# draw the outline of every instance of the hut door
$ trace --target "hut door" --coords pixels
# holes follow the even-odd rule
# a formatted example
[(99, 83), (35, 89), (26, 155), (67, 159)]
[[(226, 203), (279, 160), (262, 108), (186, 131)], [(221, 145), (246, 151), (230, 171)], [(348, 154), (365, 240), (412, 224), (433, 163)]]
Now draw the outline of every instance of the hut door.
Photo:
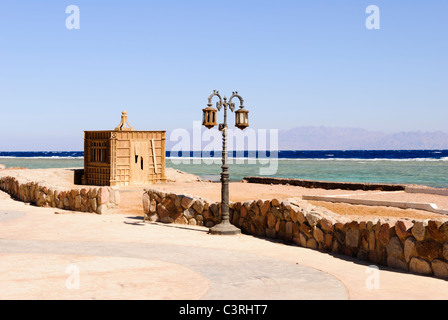
[(135, 185), (140, 184), (149, 184), (149, 177), (151, 168), (153, 168), (153, 160), (151, 154), (151, 141), (131, 141), (130, 181), (130, 183)]

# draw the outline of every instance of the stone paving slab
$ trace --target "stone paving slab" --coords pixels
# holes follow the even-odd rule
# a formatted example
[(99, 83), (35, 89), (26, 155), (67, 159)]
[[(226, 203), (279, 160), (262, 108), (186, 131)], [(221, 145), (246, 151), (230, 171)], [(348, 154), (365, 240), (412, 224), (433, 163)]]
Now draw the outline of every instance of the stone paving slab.
[[(106, 297), (148, 299), (260, 300), (319, 300), (330, 299), (334, 300), (347, 299), (348, 295), (344, 285), (333, 276), (315, 269), (246, 253), (220, 249), (216, 249), (157, 244), (133, 244), (93, 242), (60, 242), (17, 240), (0, 240), (0, 257), (2, 257), (2, 269), (18, 267), (27, 279), (44, 283), (46, 278), (61, 278), (55, 285), (55, 290), (34, 288), (34, 292), (28, 293), (18, 289), (15, 282), (7, 278), (7, 272), (0, 272), (0, 298), (19, 297), (11, 292), (22, 292), (24, 297), (39, 298), (55, 298), (54, 292), (58, 292), (57, 297), (70, 299), (88, 296), (99, 299)], [(36, 257), (47, 264), (54, 259), (62, 261), (78, 256), (103, 259), (102, 266), (95, 266), (103, 275), (97, 275), (95, 280), (101, 289), (93, 287), (89, 281), (81, 281), (80, 288), (86, 283), (90, 289), (81, 290), (78, 297), (73, 290), (64, 290), (64, 269), (71, 265), (79, 267), (80, 278), (92, 273), (91, 267), (72, 258), (71, 262), (50, 263), (53, 268), (42, 273), (40, 268), (35, 269)], [(134, 293), (123, 290), (121, 296), (108, 291), (117, 287), (116, 282), (121, 283), (123, 288), (131, 286), (138, 287)], [(16, 281), (28, 285), (20, 275)], [(137, 285), (132, 276), (137, 276), (141, 283)], [(193, 284), (198, 289), (200, 294), (191, 289)], [(192, 292), (189, 296), (184, 295), (188, 288)], [(10, 257), (15, 257), (20, 260), (19, 264)], [(3, 259), (4, 254), (10, 259)], [(55, 271), (54, 265), (59, 265)], [(146, 285), (147, 291), (142, 289)]]
[(24, 216), (26, 214), (23, 212), (5, 211), (0, 211), (0, 223), (3, 222), (14, 219), (20, 218)]

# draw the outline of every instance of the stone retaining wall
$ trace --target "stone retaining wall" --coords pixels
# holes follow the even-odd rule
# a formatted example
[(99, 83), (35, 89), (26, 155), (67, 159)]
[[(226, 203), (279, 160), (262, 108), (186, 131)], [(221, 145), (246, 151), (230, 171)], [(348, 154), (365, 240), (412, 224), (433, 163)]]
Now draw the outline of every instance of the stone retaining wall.
[(406, 189), (406, 185), (392, 184), (370, 183), (342, 182), (319, 181), (313, 180), (309, 180), (286, 178), (258, 177), (245, 177), (243, 180), (249, 183), (267, 184), (282, 185), (287, 185), (298, 186), (308, 188), (318, 188), (330, 190), (332, 189), (351, 190), (360, 190), (369, 191), (373, 190), (384, 191), (403, 191)]
[[(241, 229), (243, 233), (275, 239), (308, 248), (350, 256), (379, 265), (384, 265), (418, 274), (427, 275), (448, 279), (448, 219), (419, 221), (378, 219), (365, 221), (353, 221), (347, 218), (333, 213), (324, 208), (313, 206), (306, 202), (291, 203), (277, 199), (265, 200), (261, 200), (230, 203), (230, 222)], [(197, 197), (168, 193), (155, 189), (149, 189), (143, 195), (143, 204), (146, 221), (196, 225), (211, 227), (221, 221), (220, 204)]]
[(112, 187), (92, 187), (88, 186), (71, 190), (48, 186), (41, 182), (27, 181), (19, 181), (16, 177), (0, 177), (0, 189), (8, 193), (15, 199), (41, 207), (50, 207), (68, 210), (102, 214), (115, 212), (118, 208), (120, 200), (119, 190)]

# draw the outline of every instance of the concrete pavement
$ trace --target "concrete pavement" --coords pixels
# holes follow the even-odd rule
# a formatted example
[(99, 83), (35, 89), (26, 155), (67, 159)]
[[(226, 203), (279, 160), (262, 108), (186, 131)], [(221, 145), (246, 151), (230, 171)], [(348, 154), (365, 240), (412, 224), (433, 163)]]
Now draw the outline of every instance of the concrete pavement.
[(373, 299), (448, 299), (448, 281), (399, 272), (382, 267), (376, 268), (355, 260), (246, 235), (230, 236), (219, 236), (209, 235), (206, 228), (189, 226), (144, 223), (139, 213), (134, 214), (101, 215), (63, 211), (52, 208), (38, 208), (11, 200), (5, 193), (0, 194), (0, 299), (104, 299), (249, 300), (299, 300), (312, 299), (316, 300)]

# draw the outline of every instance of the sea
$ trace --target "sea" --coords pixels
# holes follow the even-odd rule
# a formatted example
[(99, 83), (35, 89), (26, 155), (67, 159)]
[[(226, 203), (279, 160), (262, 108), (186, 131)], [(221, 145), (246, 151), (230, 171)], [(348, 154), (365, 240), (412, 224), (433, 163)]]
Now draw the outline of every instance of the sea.
[[(235, 151), (229, 152), (228, 159), (230, 177), (231, 181), (239, 181), (248, 176), (262, 176), (326, 181), (406, 184), (414, 184), (442, 188), (448, 188), (448, 150), (320, 150), (315, 151), (293, 150), (284, 150), (275, 152)], [(25, 167), (30, 169), (57, 168), (82, 168), (84, 164), (83, 151), (41, 151), (39, 152), (0, 152), (0, 163), (10, 167)], [(198, 151), (182, 152), (173, 152), (167, 151), (166, 166), (197, 175), (205, 179), (219, 182), (222, 162), (222, 152), (202, 152)]]

